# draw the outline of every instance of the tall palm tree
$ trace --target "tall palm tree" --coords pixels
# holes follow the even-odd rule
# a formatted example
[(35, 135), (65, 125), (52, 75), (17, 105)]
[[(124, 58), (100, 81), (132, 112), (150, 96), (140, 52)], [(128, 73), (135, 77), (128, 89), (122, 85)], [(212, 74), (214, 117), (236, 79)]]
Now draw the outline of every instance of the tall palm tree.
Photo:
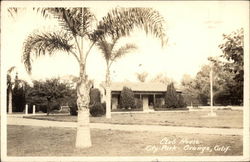
[(27, 71), (31, 74), (33, 55), (37, 56), (49, 54), (50, 55), (54, 54), (57, 50), (63, 51), (75, 57), (79, 65), (79, 76), (76, 88), (77, 92), (78, 119), (78, 123), (76, 139), (76, 147), (79, 148), (90, 147), (91, 145), (90, 129), (89, 124), (89, 104), (90, 100), (89, 95), (91, 84), (86, 73), (86, 65), (88, 56), (92, 48), (96, 43), (99, 40), (105, 37), (117, 37), (129, 35), (130, 31), (135, 27), (142, 27), (148, 32), (150, 32), (158, 38), (162, 40), (163, 45), (165, 42), (165, 35), (163, 25), (162, 26), (163, 19), (158, 12), (148, 8), (121, 8), (112, 10), (95, 26), (95, 17), (89, 8), (82, 7), (84, 8), (44, 8), (38, 9), (45, 17), (51, 15), (59, 21), (59, 25), (63, 28), (58, 32), (52, 32), (48, 33), (44, 32), (38, 33), (31, 33), (24, 43), (23, 60)]
[(115, 61), (123, 56), (128, 53), (138, 48), (133, 44), (129, 44), (129, 43), (122, 46), (117, 49), (114, 49), (115, 46), (118, 40), (118, 38), (115, 39), (111, 41), (113, 42), (110, 43), (106, 40), (100, 39), (97, 43), (97, 45), (102, 52), (106, 62), (106, 66), (105, 85), (105, 93), (106, 111), (106, 118), (111, 118), (111, 92), (110, 87), (111, 83), (110, 74), (110, 70), (111, 66)]
[(8, 107), (7, 105), (8, 109), (8, 113), (11, 114), (13, 110), (12, 103), (13, 86), (14, 84), (13, 80), (11, 76), (11, 74), (16, 68), (17, 67), (14, 66), (10, 67), (7, 71), (7, 90), (8, 102), (7, 100)]

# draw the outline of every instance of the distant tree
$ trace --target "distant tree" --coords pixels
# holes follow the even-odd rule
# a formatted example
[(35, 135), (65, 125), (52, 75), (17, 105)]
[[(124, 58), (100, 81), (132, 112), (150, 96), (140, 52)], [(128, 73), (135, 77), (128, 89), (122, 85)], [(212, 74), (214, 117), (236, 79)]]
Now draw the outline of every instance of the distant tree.
[(54, 78), (55, 79), (52, 79), (44, 81), (33, 81), (33, 87), (31, 87), (28, 89), (27, 96), (27, 100), (29, 104), (33, 104), (44, 105), (44, 103), (46, 103), (47, 109), (47, 114), (48, 116), (53, 107), (53, 103), (58, 105), (59, 104), (60, 105), (63, 98), (67, 98), (66, 97), (71, 95), (72, 93), (72, 91), (68, 85), (64, 83), (60, 83), (59, 80)]
[(192, 105), (197, 104), (199, 103), (198, 98), (198, 92), (199, 90), (195, 88), (196, 82), (195, 83), (195, 78), (190, 76), (191, 75), (185, 74), (184, 74), (181, 81), (181, 86), (182, 92), (184, 99), (185, 103), (187, 103), (187, 105)]
[(224, 39), (223, 43), (219, 45), (223, 53), (222, 57), (229, 61), (224, 63), (224, 69), (228, 71), (233, 74), (233, 80), (237, 83), (233, 86), (234, 100), (234, 104), (242, 104), (243, 102), (243, 94), (244, 74), (244, 55), (243, 57), (244, 51), (244, 31), (242, 27), (241, 29), (240, 29), (229, 34), (223, 34)]
[(134, 94), (132, 90), (131, 89), (127, 87), (123, 87), (123, 90), (121, 92), (121, 104), (122, 108), (126, 108), (126, 109), (130, 108), (134, 108), (135, 104)]
[(209, 74), (212, 67), (213, 69), (213, 84), (214, 100), (214, 104), (217, 105), (233, 105), (238, 104), (239, 106), (241, 100), (240, 100), (238, 94), (237, 96), (238, 91), (243, 87), (239, 87), (238, 83), (235, 79), (235, 73), (232, 72), (227, 69), (229, 64), (227, 60), (226, 60), (221, 57), (208, 57), (209, 63), (210, 64), (204, 65), (202, 67), (195, 77), (196, 78), (192, 78), (187, 76), (183, 76), (182, 82), (181, 82), (184, 95), (186, 101), (190, 101), (187, 103), (190, 104), (191, 100), (194, 105), (194, 103), (196, 104), (207, 105), (210, 98), (210, 78)]
[(172, 82), (174, 82), (173, 79), (170, 78), (165, 75), (166, 74), (161, 73), (157, 75), (150, 81), (152, 82), (156, 82), (165, 84), (166, 86), (170, 84)]
[(13, 111), (16, 112), (22, 112), (24, 110), (26, 102), (25, 95), (25, 89), (26, 91), (27, 84), (24, 80), (20, 80), (18, 77), (18, 75), (16, 72), (15, 82), (14, 80), (13, 96), (13, 101), (12, 99), (13, 107)]
[(183, 108), (187, 106), (187, 105), (185, 101), (183, 96), (181, 95), (183, 94), (176, 95), (179, 97), (177, 97), (178, 99), (178, 106), (179, 108)]
[(12, 67), (8, 69), (7, 74), (7, 111), (10, 113), (12, 113), (13, 109), (12, 104), (13, 92), (13, 88), (14, 82), (12, 76), (11, 78), (11, 73), (14, 71), (15, 67), (16, 66), (12, 66)]
[(14, 77), (16, 78), (12, 77), (13, 72), (16, 71), (16, 68), (17, 67), (13, 66), (12, 67), (8, 69), (7, 74), (7, 112), (12, 113), (13, 111), (15, 112), (19, 112), (23, 111), (23, 110), (25, 106), (25, 95), (26, 87), (28, 86), (27, 82), (23, 80), (18, 78), (18, 73), (16, 72), (16, 76)]
[(203, 66), (202, 66), (201, 70), (197, 73), (195, 81), (196, 82), (195, 87), (198, 91), (197, 98), (198, 96), (198, 99), (202, 106), (203, 105), (207, 105), (208, 103), (208, 101), (210, 97), (210, 74), (209, 76), (211, 68), (209, 65), (205, 65)]
[(178, 106), (178, 97), (176, 91), (174, 87), (174, 84), (172, 83), (167, 86), (167, 90), (165, 96), (165, 104), (167, 108), (177, 108)]
[(148, 73), (144, 71), (145, 72), (137, 73), (136, 72), (137, 79), (141, 82), (145, 82), (147, 77), (148, 77)]

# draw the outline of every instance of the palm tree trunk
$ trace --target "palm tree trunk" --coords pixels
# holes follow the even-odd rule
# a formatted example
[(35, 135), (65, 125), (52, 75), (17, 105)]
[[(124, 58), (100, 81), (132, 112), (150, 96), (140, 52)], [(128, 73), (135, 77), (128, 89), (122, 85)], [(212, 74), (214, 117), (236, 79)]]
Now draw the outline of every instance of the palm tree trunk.
[(111, 91), (110, 86), (107, 86), (106, 89), (106, 118), (111, 118)]
[(77, 102), (78, 110), (77, 125), (77, 129), (76, 144), (75, 142), (76, 148), (83, 148), (90, 147), (92, 146), (90, 133), (89, 116), (89, 108), (90, 96), (89, 98), (90, 87), (91, 87), (88, 80), (87, 79), (86, 75), (83, 79), (82, 77), (80, 81), (77, 85), (77, 97), (78, 95)]
[(9, 92), (8, 97), (9, 95), (8, 100), (8, 107), (9, 111), (8, 109), (9, 114), (12, 114), (12, 91), (10, 88), (9, 90), (8, 94)]
[(108, 68), (107, 67), (106, 76), (106, 99), (105, 97), (106, 103), (106, 118), (111, 118), (111, 94), (110, 83), (111, 85), (110, 80), (110, 73)]

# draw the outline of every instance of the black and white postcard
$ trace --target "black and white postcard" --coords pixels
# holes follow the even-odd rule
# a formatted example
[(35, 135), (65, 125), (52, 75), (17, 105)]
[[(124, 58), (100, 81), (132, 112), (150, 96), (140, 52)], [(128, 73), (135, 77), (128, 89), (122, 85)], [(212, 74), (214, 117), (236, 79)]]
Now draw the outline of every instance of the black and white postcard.
[(249, 161), (249, 61), (249, 1), (244, 1), (1, 1), (1, 161), (8, 161)]

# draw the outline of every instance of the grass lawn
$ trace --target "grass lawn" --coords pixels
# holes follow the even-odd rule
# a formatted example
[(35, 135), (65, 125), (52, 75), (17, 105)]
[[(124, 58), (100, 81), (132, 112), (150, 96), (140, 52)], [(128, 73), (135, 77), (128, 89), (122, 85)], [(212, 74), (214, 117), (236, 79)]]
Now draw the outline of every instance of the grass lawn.
[[(106, 119), (105, 116), (101, 117), (91, 117), (90, 120), (91, 123), (102, 123), (125, 124), (140, 124), (155, 125), (178, 126), (202, 127), (228, 128), (243, 128), (243, 111), (220, 110), (216, 110), (217, 117), (205, 117), (208, 113), (208, 111), (178, 112), (163, 112), (141, 113), (129, 113), (112, 114), (112, 119)], [(27, 118), (39, 119), (44, 120), (53, 120), (57, 121), (76, 122), (77, 120), (76, 116), (64, 115), (37, 115), (35, 116), (28, 116)]]
[[(165, 133), (161, 132), (157, 133), (153, 132), (132, 132), (108, 130), (102, 130), (92, 129), (91, 132), (93, 146), (91, 148), (83, 149), (75, 149), (74, 147), (76, 132), (75, 128), (50, 128), (26, 126), (8, 126), (7, 129), (8, 136), (7, 137), (7, 152), (8, 156), (145, 156), (191, 156), (228, 155), (242, 155), (243, 151), (242, 136), (212, 135), (195, 134)], [(171, 142), (167, 144), (167, 139), (167, 138)], [(185, 150), (187, 149), (197, 149), (195, 150)], [(160, 144), (161, 140), (164, 143)], [(193, 140), (192, 144), (189, 143)]]

